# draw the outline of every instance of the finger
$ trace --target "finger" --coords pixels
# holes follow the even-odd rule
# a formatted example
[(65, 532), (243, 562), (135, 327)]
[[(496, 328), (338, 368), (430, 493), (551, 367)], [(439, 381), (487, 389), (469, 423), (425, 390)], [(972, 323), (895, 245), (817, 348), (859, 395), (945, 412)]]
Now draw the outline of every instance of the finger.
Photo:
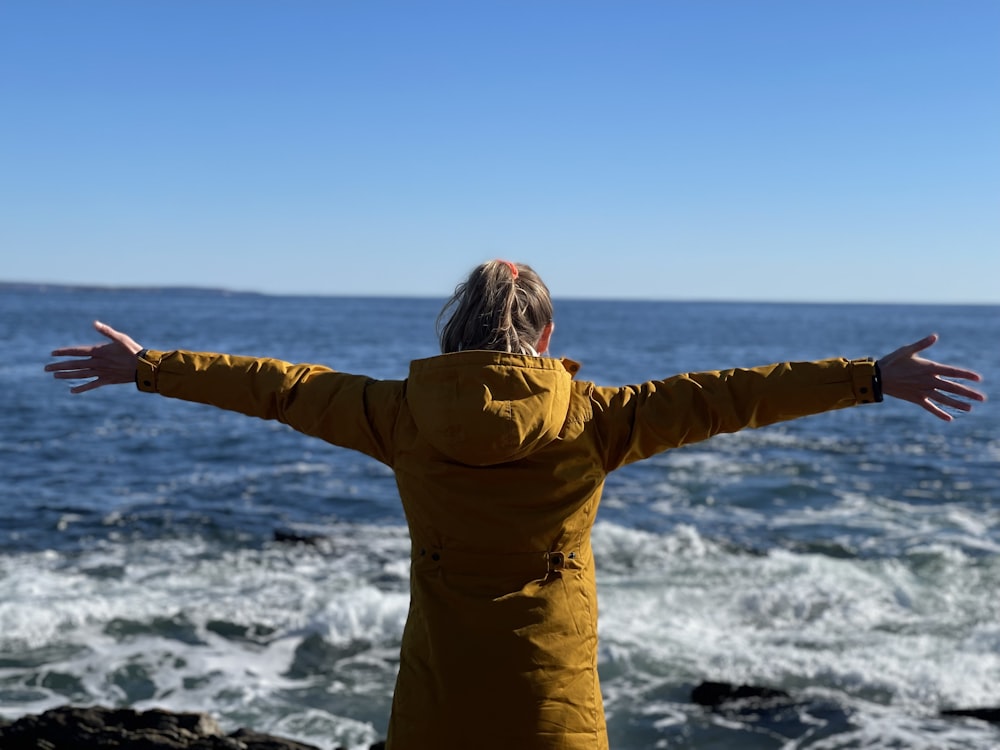
[(57, 379), (78, 379), (94, 377), (99, 377), (100, 374), (95, 369), (85, 368), (80, 368), (68, 371), (58, 371), (53, 373), (53, 377)]
[(972, 407), (972, 404), (940, 393), (935, 393), (928, 397), (938, 403), (952, 408), (966, 412), (971, 411)]
[(939, 383), (936, 387), (937, 390), (943, 391), (976, 401), (983, 402), (987, 399), (985, 394), (962, 383), (954, 382), (949, 380), (941, 379)]
[(52, 374), (55, 379), (66, 380), (76, 380), (88, 378), (98, 378), (108, 383), (115, 382), (127, 382), (127, 379), (114, 375), (110, 375), (105, 371), (98, 369), (79, 369), (74, 371), (58, 372)]
[(69, 347), (56, 349), (51, 352), (51, 356), (88, 356), (96, 349), (104, 345), (91, 345), (87, 346)]
[(942, 409), (926, 398), (919, 403), (923, 408), (935, 416), (945, 421), (953, 421), (952, 415)]
[(67, 360), (45, 364), (44, 370), (50, 372), (57, 371), (78, 369), (84, 367), (90, 367), (93, 363), (93, 359), (89, 359), (85, 360)]
[(102, 379), (98, 378), (87, 383), (71, 388), (69, 393), (78, 394), (93, 390), (106, 384)]
[(928, 361), (934, 368), (935, 374), (940, 377), (955, 378), (977, 382), (981, 382), (983, 378), (978, 372), (974, 371), (947, 365), (932, 361)]

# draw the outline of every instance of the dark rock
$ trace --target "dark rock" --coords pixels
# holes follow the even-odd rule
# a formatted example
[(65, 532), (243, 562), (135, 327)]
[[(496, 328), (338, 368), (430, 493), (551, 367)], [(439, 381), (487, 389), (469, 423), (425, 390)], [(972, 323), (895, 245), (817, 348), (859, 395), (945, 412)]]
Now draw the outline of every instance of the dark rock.
[(244, 750), (241, 746), (225, 737), (215, 720), (204, 714), (177, 714), (159, 710), (140, 712), (129, 709), (90, 708), (65, 706), (47, 711), (42, 714), (23, 717), (0, 729), (0, 746), (7, 750), (43, 748), (47, 750), (66, 750), (91, 747), (126, 748), (130, 750)]
[[(92, 748), (122, 748), (126, 750), (321, 750), (315, 746), (242, 728), (226, 736), (215, 719), (204, 713), (177, 713), (156, 709), (141, 712), (130, 709), (64, 706), (36, 715), (25, 716), (11, 722), (0, 722), (0, 747), (4, 750), (88, 750)], [(384, 743), (376, 743), (371, 750), (382, 750)]]
[(243, 625), (222, 620), (212, 620), (206, 623), (205, 629), (229, 640), (241, 641), (266, 645), (277, 630), (262, 624)]
[(996, 724), (1000, 724), (1000, 708), (979, 708), (975, 709), (954, 709), (941, 711), (941, 715), (947, 717), (962, 717), (973, 718)]
[(278, 543), (297, 544), (301, 544), (309, 546), (316, 546), (326, 538), (322, 535), (301, 534), (296, 532), (284, 530), (275, 530), (273, 533), (273, 540)]
[(198, 635), (197, 626), (183, 615), (178, 615), (169, 618), (158, 617), (147, 623), (121, 618), (112, 619), (104, 628), (105, 633), (120, 640), (149, 635), (175, 640), (188, 645), (205, 645), (203, 640)]
[(371, 649), (371, 645), (368, 641), (356, 639), (342, 645), (334, 645), (325, 640), (321, 635), (314, 633), (304, 638), (296, 648), (292, 662), (286, 674), (293, 678), (307, 678), (314, 675), (331, 674), (335, 673), (339, 661)]
[(691, 697), (692, 702), (703, 706), (718, 707), (725, 704), (738, 703), (745, 706), (773, 705), (790, 701), (792, 696), (781, 690), (765, 687), (706, 681), (699, 684), (692, 690)]
[(320, 750), (315, 746), (301, 743), (245, 729), (241, 729), (229, 735), (230, 738), (241, 743), (249, 750)]

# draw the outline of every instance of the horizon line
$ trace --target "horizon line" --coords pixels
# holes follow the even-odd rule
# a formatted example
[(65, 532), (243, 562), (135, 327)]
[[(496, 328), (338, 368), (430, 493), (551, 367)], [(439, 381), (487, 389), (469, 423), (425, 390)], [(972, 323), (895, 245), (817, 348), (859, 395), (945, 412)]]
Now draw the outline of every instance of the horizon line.
[[(110, 284), (0, 280), (0, 289), (14, 289), (44, 291), (51, 289), (96, 292), (185, 292), (205, 294), (274, 297), (321, 298), (412, 299), (437, 300), (445, 301), (449, 295), (387, 293), (381, 292), (280, 292), (189, 284)], [(576, 295), (562, 296), (553, 295), (553, 300), (571, 302), (674, 303), (699, 304), (770, 304), (777, 305), (912, 306), (991, 307), (1000, 306), (1000, 301), (965, 301), (867, 300), (731, 298), (691, 297), (649, 297), (585, 296)]]

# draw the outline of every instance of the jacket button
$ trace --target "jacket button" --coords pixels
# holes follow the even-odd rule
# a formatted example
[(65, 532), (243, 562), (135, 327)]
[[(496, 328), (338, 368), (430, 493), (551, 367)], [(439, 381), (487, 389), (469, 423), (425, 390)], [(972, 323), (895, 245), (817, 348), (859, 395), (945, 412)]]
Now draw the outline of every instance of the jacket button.
[(440, 559), (440, 555), (437, 553), (433, 553), (431, 557), (432, 557), (432, 560), (437, 561), (441, 560)]

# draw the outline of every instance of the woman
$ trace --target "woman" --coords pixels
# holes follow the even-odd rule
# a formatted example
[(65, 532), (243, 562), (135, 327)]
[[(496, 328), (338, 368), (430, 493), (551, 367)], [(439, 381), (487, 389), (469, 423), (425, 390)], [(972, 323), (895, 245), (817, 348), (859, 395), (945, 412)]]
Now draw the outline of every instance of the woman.
[(387, 743), (389, 750), (478, 747), (565, 750), (608, 748), (597, 670), (597, 601), (590, 535), (606, 475), (620, 466), (717, 434), (894, 397), (916, 403), (942, 419), (952, 419), (942, 406), (967, 411), (985, 396), (957, 380), (980, 381), (977, 373), (919, 357), (937, 338), (932, 335), (876, 361), (836, 359), (690, 374), (624, 387), (603, 387), (576, 379), (577, 363), (545, 357), (553, 331), (552, 303), (545, 285), (528, 265), (493, 260), (476, 268), (441, 312), (442, 355), (412, 362), (406, 380), (377, 380), (317, 366), (219, 354), (146, 350), (126, 335), (98, 322), (95, 326), (111, 343), (58, 349), (52, 355), (81, 358), (47, 365), (57, 378), (92, 378), (70, 390), (80, 393), (109, 384), (135, 382), (139, 389), (283, 422), (302, 432), (365, 453), (393, 468), (411, 534), (411, 605), (404, 633)]

